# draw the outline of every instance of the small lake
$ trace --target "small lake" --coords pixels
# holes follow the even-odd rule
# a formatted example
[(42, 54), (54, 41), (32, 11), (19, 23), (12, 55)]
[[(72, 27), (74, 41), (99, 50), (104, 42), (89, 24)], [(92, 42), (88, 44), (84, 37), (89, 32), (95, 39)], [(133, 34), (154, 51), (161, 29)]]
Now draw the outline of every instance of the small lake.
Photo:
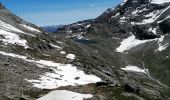
[(88, 45), (89, 44), (93, 44), (98, 43), (96, 41), (92, 40), (80, 39), (74, 39), (74, 41), (82, 44)]

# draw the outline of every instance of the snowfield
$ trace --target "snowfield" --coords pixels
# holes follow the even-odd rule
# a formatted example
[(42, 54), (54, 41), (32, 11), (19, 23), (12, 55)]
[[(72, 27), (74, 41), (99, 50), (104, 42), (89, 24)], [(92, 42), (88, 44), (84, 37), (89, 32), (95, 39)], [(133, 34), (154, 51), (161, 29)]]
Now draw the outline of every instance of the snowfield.
[[(8, 44), (10, 44), (22, 46), (25, 48), (29, 48), (29, 46), (27, 44), (27, 40), (23, 39), (21, 39), (19, 35), (18, 34), (18, 33), (27, 35), (35, 37), (34, 35), (26, 33), (19, 29), (7, 23), (0, 20), (0, 36), (1, 34), (0, 41), (1, 41), (7, 45)], [(29, 30), (31, 30), (30, 27)]]
[(15, 34), (11, 32), (10, 32), (0, 29), (0, 35), (4, 37), (0, 38), (0, 42), (1, 41), (6, 44), (12, 44), (22, 46), (25, 48), (29, 48), (28, 44), (27, 46), (27, 41), (24, 39), (22, 39), (18, 36), (20, 35)]
[(43, 97), (42, 97), (36, 100), (82, 100), (86, 99), (91, 98), (94, 96), (90, 94), (82, 94), (74, 92), (63, 90), (57, 90), (52, 92), (51, 92)]
[[(118, 52), (123, 53), (133, 48), (134, 47), (138, 46), (138, 45), (153, 41), (157, 41), (159, 47), (158, 48), (156, 51), (162, 51), (166, 49), (169, 45), (168, 43), (166, 44), (162, 44), (163, 40), (164, 40), (165, 36), (161, 36), (160, 38), (145, 40), (140, 40), (136, 39), (134, 35), (132, 34), (131, 36), (123, 40), (122, 41), (120, 44), (120, 46), (115, 50)], [(155, 32), (155, 28), (154, 30), (151, 31)]]
[(25, 33), (24, 32), (16, 28), (11, 25), (4, 22), (0, 20), (0, 28), (7, 31), (12, 31), (21, 33)]
[[(49, 62), (47, 62), (48, 66), (54, 66), (50, 68), (54, 71), (54, 73), (50, 73), (48, 72), (43, 75), (41, 75), (39, 79), (34, 80), (30, 80), (28, 79), (26, 80), (30, 82), (34, 85), (32, 86), (43, 89), (53, 89), (63, 86), (67, 86), (71, 85), (73, 86), (80, 85), (84, 85), (86, 84), (100, 82), (101, 80), (101, 79), (93, 75), (86, 75), (83, 71), (79, 70), (74, 66), (70, 64), (61, 64)], [(42, 64), (45, 63), (46, 65), (46, 61), (44, 62), (43, 60)]]
[(24, 60), (31, 63), (35, 63), (36, 66), (41, 68), (43, 67), (47, 67), (53, 70), (53, 72), (52, 73), (46, 72), (48, 73), (44, 73), (44, 75), (40, 75), (40, 78), (38, 79), (27, 79), (25, 80), (33, 84), (33, 86), (38, 87), (36, 88), (47, 89), (54, 89), (63, 86), (67, 86), (72, 85), (74, 86), (79, 85), (83, 85), (93, 83), (99, 82), (102, 80), (98, 77), (93, 75), (88, 75), (83, 72), (84, 71), (79, 70), (74, 66), (70, 64), (64, 64), (56, 63), (52, 61), (42, 60), (31, 60), (26, 58), (28, 57), (24, 56), (11, 53), (7, 53), (2, 51), (0, 51), (0, 54), (3, 55), (20, 59)]
[(136, 46), (147, 42), (151, 40), (140, 40), (136, 39), (134, 35), (131, 35), (131, 36), (123, 40), (120, 44), (121, 44), (116, 50), (117, 52), (121, 52), (122, 53), (126, 51), (131, 49), (132, 48)]

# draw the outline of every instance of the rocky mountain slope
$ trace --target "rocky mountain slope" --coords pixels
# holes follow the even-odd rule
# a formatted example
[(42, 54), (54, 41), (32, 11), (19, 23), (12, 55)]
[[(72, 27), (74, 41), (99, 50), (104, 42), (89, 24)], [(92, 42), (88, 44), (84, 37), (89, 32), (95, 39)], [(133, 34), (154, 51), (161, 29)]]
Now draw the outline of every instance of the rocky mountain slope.
[[(170, 75), (169, 64), (170, 59), (169, 58), (169, 38), (170, 40), (169, 31), (169, 19), (170, 4), (168, 0), (163, 1), (157, 0), (126, 0), (119, 5), (113, 9), (109, 9), (96, 19), (82, 21), (65, 26), (60, 29), (56, 34), (62, 33), (62, 36), (68, 38), (66, 39), (71, 39), (69, 48), (72, 48), (75, 54), (79, 56), (79, 62), (86, 64), (86, 68), (94, 69), (93, 73), (97, 75), (101, 75), (103, 80), (107, 81), (107, 83), (115, 84), (115, 87), (120, 85), (120, 87), (124, 87), (124, 91), (120, 93), (118, 97), (113, 95), (112, 99), (108, 97), (106, 100), (112, 100), (117, 99), (124, 100), (125, 98), (142, 99), (151, 100), (149, 99), (165, 100), (169, 99), (169, 93), (165, 91), (169, 90), (170, 79), (169, 76)], [(58, 37), (58, 35), (55, 36)]]
[(72, 100), (81, 100), (85, 99), (90, 100), (170, 100), (170, 94), (169, 92), (170, 88), (170, 71), (169, 67), (170, 55), (169, 51), (170, 49), (169, 45), (170, 41), (169, 28), (170, 16), (169, 18), (170, 3), (166, 0), (161, 2), (158, 0), (126, 0), (113, 9), (109, 9), (96, 19), (82, 21), (61, 27), (58, 31), (52, 34), (48, 34), (41, 29), (34, 25), (25, 21), (12, 13), (1, 4), (0, 7), (0, 81), (0, 99), (5, 100), (53, 100), (57, 99)]
[(63, 43), (61, 38), (58, 39), (54, 38), (46, 33), (41, 29), (34, 25), (25, 21), (12, 13), (1, 4), (0, 5), (0, 62), (0, 100), (34, 100), (51, 91), (60, 87), (72, 85), (73, 86), (77, 85), (81, 85), (99, 82), (102, 80), (94, 75), (85, 73), (82, 70), (71, 64), (76, 57), (75, 55), (70, 52), (63, 51), (65, 43)]

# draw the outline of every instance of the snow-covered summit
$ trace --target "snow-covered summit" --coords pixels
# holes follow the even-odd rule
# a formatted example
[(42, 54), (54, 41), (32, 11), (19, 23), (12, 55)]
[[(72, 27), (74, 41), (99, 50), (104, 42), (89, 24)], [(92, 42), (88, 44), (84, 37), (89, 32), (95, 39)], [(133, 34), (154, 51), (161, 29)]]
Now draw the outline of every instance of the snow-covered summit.
[(170, 0), (122, 0), (121, 6), (122, 5), (123, 5), (128, 2), (135, 3), (133, 4), (138, 3), (143, 3), (143, 2), (156, 4), (160, 4), (169, 3), (170, 1)]
[(170, 2), (170, 0), (151, 0), (151, 3), (157, 4), (161, 4)]

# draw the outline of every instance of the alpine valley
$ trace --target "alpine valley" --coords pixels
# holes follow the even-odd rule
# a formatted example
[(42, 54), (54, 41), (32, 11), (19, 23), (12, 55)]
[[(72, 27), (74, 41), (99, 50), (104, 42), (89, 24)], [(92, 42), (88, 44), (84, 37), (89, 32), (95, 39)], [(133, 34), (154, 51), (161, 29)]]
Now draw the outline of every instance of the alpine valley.
[(47, 32), (43, 29), (38, 27), (35, 25), (25, 21), (8, 10), (4, 5), (0, 4), (0, 100), (170, 100), (170, 21), (170, 0), (126, 0), (114, 8), (110, 8), (95, 19), (93, 19), (77, 22), (72, 24), (59, 27), (52, 33)]

